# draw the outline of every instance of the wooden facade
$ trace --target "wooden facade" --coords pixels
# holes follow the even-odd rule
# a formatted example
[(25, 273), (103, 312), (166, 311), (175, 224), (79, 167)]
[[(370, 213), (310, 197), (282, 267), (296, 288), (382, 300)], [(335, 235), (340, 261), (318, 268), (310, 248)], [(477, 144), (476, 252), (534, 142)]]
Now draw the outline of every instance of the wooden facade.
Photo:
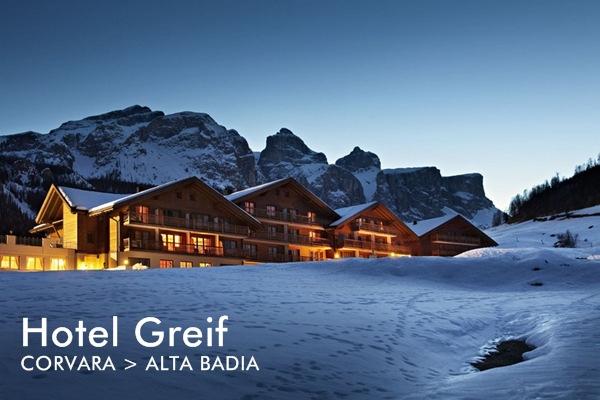
[(415, 253), (422, 256), (454, 256), (463, 252), (477, 248), (497, 246), (496, 242), (461, 215), (457, 214), (448, 218), (424, 232), (419, 235), (419, 244), (417, 249), (415, 249)]
[(473, 248), (497, 245), (494, 241), (461, 216), (450, 218), (419, 234), (415, 225), (408, 226), (383, 204), (376, 202), (334, 210), (294, 179), (286, 178), (223, 196), (194, 176), (133, 194), (102, 193), (56, 186), (50, 188), (36, 219), (38, 225), (30, 232), (44, 234), (45, 238), (18, 238), (10, 235), (0, 236), (0, 269), (43, 270), (133, 268), (142, 266), (166, 268), (235, 265), (265, 262), (317, 261), (326, 259), (352, 257), (379, 257), (417, 255), (436, 255), (451, 256)]
[(334, 246), (336, 258), (360, 257), (365, 258), (370, 258), (394, 256), (406, 256), (413, 255), (413, 249), (419, 238), (390, 210), (380, 202), (372, 202), (366, 204), (335, 210), (342, 217), (330, 225), (330, 230)]
[(302, 185), (291, 178), (276, 181), (234, 193), (225, 197), (256, 218), (262, 223), (262, 227), (245, 240), (245, 255), (248, 259), (271, 262), (316, 261), (332, 257), (332, 245), (326, 227), (339, 216), (330, 207)]

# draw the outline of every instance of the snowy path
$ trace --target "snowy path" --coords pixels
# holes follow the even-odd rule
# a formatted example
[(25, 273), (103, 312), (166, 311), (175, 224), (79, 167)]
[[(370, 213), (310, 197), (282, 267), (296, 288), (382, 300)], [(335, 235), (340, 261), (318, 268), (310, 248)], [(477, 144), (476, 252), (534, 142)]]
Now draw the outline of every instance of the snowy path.
[[(481, 399), (492, 393), (496, 399), (565, 398), (600, 398), (600, 261), (574, 258), (581, 254), (569, 250), (520, 250), (516, 253), (508, 250), (482, 252), (452, 259), (422, 258), (387, 260), (356, 260), (309, 264), (190, 270), (82, 273), (0, 274), (0, 333), (1, 363), (0, 398), (42, 398), (51, 390), (55, 399), (79, 399), (83, 389), (86, 399), (110, 398), (127, 393), (129, 398), (209, 398), (280, 399), (286, 398), (409, 399)], [(121, 317), (121, 341), (118, 353), (111, 349), (100, 352), (142, 361), (150, 354), (184, 354), (194, 358), (207, 353), (206, 348), (145, 351), (133, 341), (133, 325), (143, 316), (155, 316), (172, 325), (202, 325), (204, 317), (229, 314), (230, 320), (224, 353), (255, 355), (262, 370), (258, 372), (143, 372), (142, 368), (116, 372), (26, 374), (18, 369), (21, 354), (21, 316), (46, 316), (55, 324), (72, 324), (78, 319), (108, 326), (113, 313)], [(476, 373), (467, 365), (490, 340), (511, 336), (524, 337), (537, 346), (525, 363)], [(55, 354), (75, 354), (75, 349)], [(531, 286), (530, 282), (541, 282), (544, 286)]]

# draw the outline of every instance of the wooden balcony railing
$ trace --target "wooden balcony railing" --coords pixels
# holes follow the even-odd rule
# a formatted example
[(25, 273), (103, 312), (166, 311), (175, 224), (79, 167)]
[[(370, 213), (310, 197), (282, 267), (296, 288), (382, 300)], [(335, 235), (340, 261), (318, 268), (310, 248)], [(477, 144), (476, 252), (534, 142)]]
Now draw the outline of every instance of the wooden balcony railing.
[(199, 256), (222, 257), (231, 257), (240, 258), (242, 254), (239, 248), (233, 249), (214, 246), (196, 246), (192, 244), (182, 244), (176, 245), (173, 243), (168, 243), (147, 241), (137, 240), (128, 238), (124, 238), (122, 243), (123, 247), (123, 251), (139, 250), (154, 251), (158, 251), (170, 253), (186, 254)]
[(254, 238), (258, 239), (275, 241), (288, 243), (305, 245), (310, 246), (330, 246), (330, 242), (328, 238), (315, 237), (311, 237), (307, 235), (296, 235), (288, 233), (287, 235), (282, 232), (278, 232), (258, 231), (251, 233), (250, 238)]
[(351, 225), (352, 230), (357, 231), (361, 230), (370, 232), (387, 234), (394, 235), (398, 233), (396, 229), (388, 225), (379, 224), (355, 221)]
[(345, 247), (362, 249), (369, 250), (399, 253), (402, 254), (411, 254), (411, 249), (409, 246), (405, 245), (389, 243), (379, 243), (371, 241), (358, 240), (352, 239), (345, 239), (341, 240), (338, 240), (338, 247), (340, 248)]
[(446, 242), (455, 244), (459, 244), (475, 246), (481, 245), (481, 238), (475, 236), (471, 236), (456, 234), (442, 233), (432, 235), (432, 242)]
[(191, 218), (172, 217), (152, 214), (139, 214), (134, 212), (130, 212), (125, 215), (124, 223), (132, 223), (156, 225), (168, 227), (179, 228), (200, 231), (241, 235), (247, 235), (250, 229), (246, 226), (242, 225), (231, 224), (223, 221), (216, 223), (212, 221), (208, 221)]
[(294, 223), (304, 224), (311, 225), (317, 225), (322, 226), (327, 225), (331, 222), (317, 217), (307, 217), (309, 216), (297, 213), (286, 212), (278, 210), (272, 211), (267, 211), (267, 209), (257, 208), (252, 215), (258, 218), (270, 219)]
[(281, 253), (264, 255), (259, 256), (257, 253), (244, 251), (242, 256), (246, 259), (255, 261), (266, 262), (289, 262), (312, 261), (322, 261), (314, 257), (289, 255)]
[(34, 246), (41, 247), (42, 245), (42, 238), (37, 237), (21, 236), (16, 236), (16, 244), (19, 245)]

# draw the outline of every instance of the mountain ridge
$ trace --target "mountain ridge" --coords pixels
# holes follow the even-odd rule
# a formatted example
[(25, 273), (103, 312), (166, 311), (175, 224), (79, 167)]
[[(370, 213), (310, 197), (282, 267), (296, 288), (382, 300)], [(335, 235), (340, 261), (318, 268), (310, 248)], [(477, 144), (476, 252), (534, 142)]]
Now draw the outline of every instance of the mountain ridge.
[[(382, 201), (405, 220), (439, 217), (446, 206), (452, 208), (484, 226), (492, 222), (480, 216), (497, 210), (485, 195), (482, 175), (475, 173), (444, 177), (436, 167), (382, 168), (378, 156), (357, 146), (347, 155), (330, 164), (325, 154), (312, 149), (289, 129), (283, 128), (266, 138), (265, 148), (258, 152), (252, 150), (243, 136), (235, 130), (219, 125), (209, 114), (187, 111), (169, 114), (145, 106), (135, 105), (125, 108), (66, 122), (46, 134), (29, 131), (0, 137), (0, 181), (3, 185), (0, 194), (0, 203), (5, 205), (0, 217), (9, 229), (16, 231), (25, 219), (31, 221), (49, 185), (55, 183), (96, 190), (121, 188), (131, 190), (141, 186), (149, 186), (195, 174), (223, 193), (290, 176), (294, 177), (334, 208), (375, 200)], [(14, 218), (11, 213), (24, 214)]]

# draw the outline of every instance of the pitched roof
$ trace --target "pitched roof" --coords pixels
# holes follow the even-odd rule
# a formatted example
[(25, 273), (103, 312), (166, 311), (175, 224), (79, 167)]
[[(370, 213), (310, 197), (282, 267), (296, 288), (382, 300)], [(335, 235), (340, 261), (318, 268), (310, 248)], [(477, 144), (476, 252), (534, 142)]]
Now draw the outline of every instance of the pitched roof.
[(304, 196), (308, 198), (325, 210), (334, 218), (338, 215), (331, 207), (311, 191), (292, 177), (285, 178), (269, 182), (242, 190), (225, 196), (226, 199), (235, 202), (245, 199), (271, 189), (290, 183), (301, 192)]
[(109, 202), (112, 202), (131, 194), (121, 194), (100, 192), (88, 190), (78, 189), (62, 186), (58, 186), (57, 188), (69, 206), (78, 210), (87, 211), (93, 208)]
[(406, 224), (417, 236), (422, 236), (437, 228), (442, 225), (458, 216), (462, 216), (450, 209), (451, 212), (449, 212), (443, 216), (424, 220), (418, 221), (412, 224)]
[(336, 209), (335, 211), (340, 217), (339, 219), (331, 223), (330, 226), (335, 227), (340, 225), (351, 219), (365, 210), (378, 203), (376, 200), (371, 202), (357, 205)]
[(225, 198), (231, 201), (235, 201), (241, 198), (251, 195), (264, 189), (268, 189), (268, 188), (277, 186), (280, 183), (286, 180), (286, 178), (281, 179), (269, 182), (259, 185), (247, 188), (230, 194), (225, 196)]
[[(81, 211), (85, 211), (91, 215), (95, 215), (112, 210), (117, 207), (127, 204), (140, 198), (158, 193), (180, 184), (191, 183), (199, 184), (217, 198), (222, 200), (224, 206), (230, 210), (235, 215), (255, 226), (259, 226), (261, 223), (252, 216), (233, 203), (229, 201), (217, 191), (195, 176), (192, 176), (169, 182), (132, 194), (121, 194), (98, 192), (86, 190), (64, 187), (52, 187), (44, 202), (45, 204), (50, 194), (54, 189), (64, 199), (71, 208)], [(35, 220), (39, 222), (42, 209)]]

